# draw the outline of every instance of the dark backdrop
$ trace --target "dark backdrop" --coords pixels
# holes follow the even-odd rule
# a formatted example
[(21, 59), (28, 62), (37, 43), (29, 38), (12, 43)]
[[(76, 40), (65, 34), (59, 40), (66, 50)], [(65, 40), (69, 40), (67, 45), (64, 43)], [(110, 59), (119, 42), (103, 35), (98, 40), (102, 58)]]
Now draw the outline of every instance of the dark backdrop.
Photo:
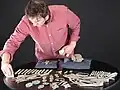
[[(76, 51), (74, 52), (79, 53), (80, 53), (84, 56), (83, 57), (101, 61), (108, 63), (114, 66), (120, 70), (120, 64), (119, 66), (120, 61), (119, 57), (120, 45), (119, 39), (120, 37), (120, 24), (119, 26), (120, 20), (120, 1), (118, 0), (47, 0), (49, 4), (65, 4), (79, 16), (81, 20), (81, 28), (80, 35), (81, 37), (77, 44)], [(24, 13), (24, 8), (28, 0), (1, 0), (0, 5), (0, 48), (1, 50), (5, 42), (13, 31), (15, 27), (18, 23)], [(17, 66), (22, 64), (25, 63), (33, 61), (35, 59), (34, 52), (34, 43), (31, 38), (32, 37), (28, 37), (21, 45), (21, 46), (17, 51), (14, 58), (13, 66)], [(111, 89), (112, 90), (119, 90), (120, 88), (120, 87), (118, 84), (117, 86)]]

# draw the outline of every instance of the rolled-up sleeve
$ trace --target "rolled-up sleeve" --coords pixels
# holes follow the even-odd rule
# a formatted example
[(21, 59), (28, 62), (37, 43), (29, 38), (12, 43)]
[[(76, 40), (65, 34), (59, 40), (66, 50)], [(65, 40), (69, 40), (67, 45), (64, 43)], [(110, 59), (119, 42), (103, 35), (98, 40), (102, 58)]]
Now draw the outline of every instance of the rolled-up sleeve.
[(67, 9), (67, 21), (68, 25), (72, 31), (71, 38), (70, 36), (70, 41), (78, 41), (80, 37), (79, 35), (80, 29), (80, 18), (76, 15), (69, 9)]
[(3, 50), (0, 51), (0, 56), (1, 56), (6, 52), (10, 54), (10, 60), (14, 59), (13, 58), (13, 56), (16, 51), (19, 47), (20, 45), (28, 35), (28, 28), (26, 24), (22, 19), (20, 22), (16, 27), (13, 33), (10, 35), (9, 39), (7, 39), (7, 42), (6, 40), (4, 47), (3, 46)]

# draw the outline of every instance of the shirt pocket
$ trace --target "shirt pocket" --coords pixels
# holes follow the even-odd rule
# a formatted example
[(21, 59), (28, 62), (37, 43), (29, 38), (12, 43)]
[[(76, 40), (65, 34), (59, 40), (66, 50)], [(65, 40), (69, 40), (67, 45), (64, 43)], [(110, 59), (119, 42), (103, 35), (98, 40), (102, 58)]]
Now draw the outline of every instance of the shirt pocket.
[(64, 25), (61, 26), (61, 25), (57, 26), (54, 26), (56, 27), (52, 30), (53, 40), (58, 43), (59, 41), (60, 43), (62, 39), (63, 42), (64, 40), (67, 36), (68, 32), (67, 27)]
[(56, 26), (55, 30), (59, 33), (59, 32), (63, 33), (61, 32), (66, 32), (67, 31), (67, 27), (64, 25), (59, 25), (61, 26)]
[(59, 33), (60, 32), (66, 29), (64, 27), (60, 28), (59, 27), (56, 29)]

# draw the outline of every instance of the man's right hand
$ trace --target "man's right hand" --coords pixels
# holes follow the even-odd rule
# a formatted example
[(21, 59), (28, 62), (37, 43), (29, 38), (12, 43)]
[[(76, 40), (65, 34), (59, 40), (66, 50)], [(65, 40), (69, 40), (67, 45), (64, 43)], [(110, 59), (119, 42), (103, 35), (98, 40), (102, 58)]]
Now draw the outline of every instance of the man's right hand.
[(9, 78), (10, 77), (14, 77), (14, 74), (11, 64), (5, 62), (1, 62), (1, 69), (4, 75)]
[(3, 73), (6, 77), (14, 77), (14, 73), (12, 67), (10, 63), (11, 59), (10, 61), (10, 54), (6, 52), (4, 54), (3, 52), (1, 64), (1, 69)]

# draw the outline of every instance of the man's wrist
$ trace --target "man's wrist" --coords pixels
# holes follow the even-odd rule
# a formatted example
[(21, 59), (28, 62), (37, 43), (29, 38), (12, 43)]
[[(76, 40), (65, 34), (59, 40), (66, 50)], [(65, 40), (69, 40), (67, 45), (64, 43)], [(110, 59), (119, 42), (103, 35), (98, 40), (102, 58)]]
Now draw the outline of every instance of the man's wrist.
[(76, 44), (76, 41), (72, 41), (71, 40), (70, 45), (73, 45), (75, 48)]
[(10, 54), (8, 53), (3, 53), (2, 57), (1, 55), (2, 60), (1, 63), (8, 63), (8, 65), (11, 61), (10, 60)]
[(2, 59), (1, 64), (10, 64), (10, 62), (4, 61)]

